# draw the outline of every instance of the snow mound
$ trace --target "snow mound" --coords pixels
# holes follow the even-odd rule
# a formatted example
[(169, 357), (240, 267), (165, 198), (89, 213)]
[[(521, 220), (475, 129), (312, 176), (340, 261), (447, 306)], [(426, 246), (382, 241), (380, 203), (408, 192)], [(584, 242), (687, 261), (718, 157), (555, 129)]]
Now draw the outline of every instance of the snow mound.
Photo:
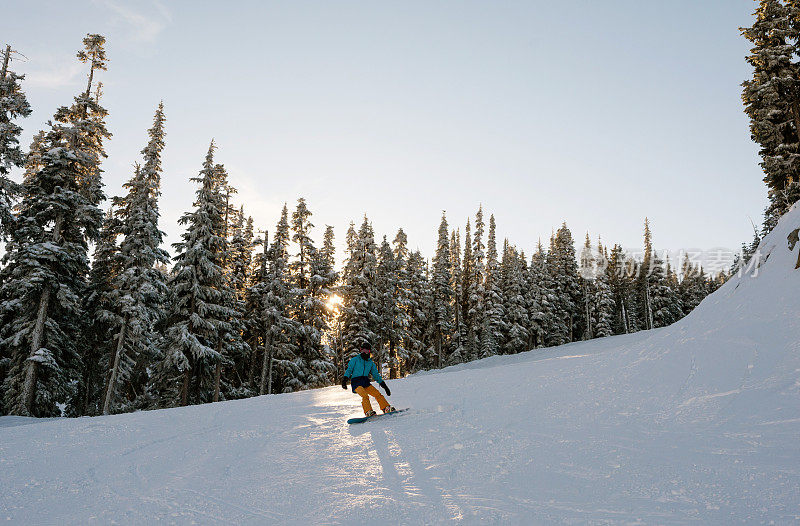
[(680, 322), (667, 328), (493, 358), (391, 382), (393, 405), (413, 407), (409, 413), (350, 427), (344, 421), (361, 410), (358, 398), (338, 387), (201, 406), (106, 417), (36, 421), (0, 417), (0, 519), (12, 524), (171, 523), (185, 524), (348, 523), (430, 524), (453, 520), (468, 523), (677, 523), (800, 522), (800, 270), (795, 269), (800, 243), (790, 246), (791, 233), (800, 226), (800, 210), (796, 205), (761, 243), (758, 270), (735, 277)]

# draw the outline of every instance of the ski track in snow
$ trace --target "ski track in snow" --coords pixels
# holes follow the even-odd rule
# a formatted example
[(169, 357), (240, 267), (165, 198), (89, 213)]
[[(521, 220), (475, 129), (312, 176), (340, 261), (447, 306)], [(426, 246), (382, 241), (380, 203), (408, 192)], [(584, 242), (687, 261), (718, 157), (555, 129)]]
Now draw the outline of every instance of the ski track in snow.
[(791, 254), (780, 239), (800, 223), (797, 206), (763, 243), (772, 252), (756, 278), (735, 278), (703, 302), (691, 315), (671, 327), (483, 360), (391, 381), (394, 405), (412, 408), (404, 414), (352, 426), (345, 419), (361, 413), (358, 397), (338, 387), (191, 407), (94, 418), (50, 419), (0, 417), (0, 520), (10, 524), (432, 524), (441, 523), (668, 524), (797, 523), (800, 519), (800, 319), (799, 270), (793, 270), (800, 243)]

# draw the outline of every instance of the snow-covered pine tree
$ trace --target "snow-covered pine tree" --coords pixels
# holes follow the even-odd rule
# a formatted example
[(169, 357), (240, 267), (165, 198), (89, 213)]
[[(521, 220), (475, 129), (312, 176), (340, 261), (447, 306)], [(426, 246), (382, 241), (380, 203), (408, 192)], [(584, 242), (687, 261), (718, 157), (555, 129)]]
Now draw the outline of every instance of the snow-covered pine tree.
[[(341, 379), (339, 375), (343, 372), (340, 353), (340, 342), (339, 304), (327, 303), (335, 298), (340, 300), (339, 291), (339, 274), (335, 266), (336, 249), (334, 231), (333, 226), (327, 225), (323, 238), (323, 245), (319, 255), (320, 259), (318, 265), (317, 275), (319, 276), (319, 295), (326, 302), (324, 306), (324, 326), (329, 335), (328, 342), (327, 355), (333, 370), (329, 376), (337, 382)], [(333, 305), (332, 309), (329, 305)]]
[(503, 300), (499, 284), (499, 266), (496, 242), (496, 226), (493, 214), (490, 216), (487, 243), (486, 265), (484, 271), (484, 313), (481, 334), (481, 357), (491, 356), (499, 354), (504, 336), (504, 323), (505, 315), (503, 307)]
[(655, 261), (653, 256), (652, 235), (649, 224), (649, 220), (646, 216), (644, 228), (644, 247), (643, 258), (641, 262), (637, 267), (635, 283), (636, 295), (638, 311), (636, 312), (637, 326), (646, 329), (653, 329), (653, 307), (650, 287), (652, 282), (649, 277), (653, 273), (655, 265)]
[(475, 286), (475, 274), (470, 221), (468, 218), (465, 228), (464, 253), (463, 257), (461, 310), (464, 327), (463, 352), (462, 361), (467, 362), (477, 358), (477, 352), (476, 343), (477, 337), (476, 321), (474, 318), (475, 313), (472, 308), (473, 297), (476, 297)]
[(452, 230), (450, 240), (450, 259), (451, 289), (453, 293), (451, 308), (453, 319), (453, 331), (452, 350), (448, 358), (448, 365), (452, 365), (465, 362), (465, 355), (466, 351), (465, 342), (467, 336), (463, 318), (463, 274), (461, 260), (461, 249), (460, 232), (457, 230)]
[(223, 244), (221, 258), (224, 277), (223, 283), (220, 289), (221, 295), (221, 303), (230, 313), (217, 344), (217, 350), (222, 358), (215, 364), (212, 402), (218, 402), (223, 389), (229, 393), (232, 391), (230, 384), (222, 385), (223, 369), (234, 367), (237, 362), (245, 360), (249, 353), (249, 347), (243, 338), (244, 328), (243, 311), (237, 301), (237, 296), (230, 280), (231, 266), (231, 249), (229, 243), (231, 232), (231, 221), (236, 215), (237, 211), (231, 202), (231, 196), (239, 192), (229, 182), (227, 171), (223, 164), (216, 164), (214, 168), (216, 173), (215, 182), (218, 192), (224, 197), (223, 220), (224, 227), (222, 233)]
[(528, 268), (526, 302), (530, 326), (528, 328), (529, 339), (528, 348), (535, 348), (545, 346), (548, 340), (547, 336), (554, 323), (554, 297), (550, 280), (550, 275), (547, 269), (547, 255), (540, 240), (537, 244), (537, 249), (531, 257), (531, 262)]
[[(335, 251), (333, 226), (326, 226), (323, 242), (323, 246), (321, 250), (314, 249), (311, 255), (310, 277), (310, 293), (312, 304), (312, 310), (311, 325), (321, 335), (330, 334), (333, 317), (328, 303), (336, 290), (337, 273), (335, 269)], [(334, 352), (330, 345), (320, 342), (319, 351), (307, 365), (308, 369), (315, 373), (316, 377), (309, 379), (311, 387), (327, 385), (336, 377), (336, 364)]]
[(227, 399), (242, 398), (254, 394), (247, 379), (251, 367), (253, 352), (250, 346), (250, 323), (246, 318), (247, 312), (248, 290), (251, 283), (253, 240), (254, 235), (252, 217), (245, 218), (244, 207), (229, 211), (231, 222), (226, 273), (229, 287), (233, 295), (236, 314), (233, 321), (239, 324), (241, 336), (234, 339), (247, 347), (241, 347), (240, 352), (230, 353), (229, 357), (231, 364), (222, 371), (221, 383)]
[(0, 292), (0, 356), (12, 356), (4, 386), (4, 411), (16, 415), (53, 416), (60, 414), (58, 404), (65, 403), (72, 397), (79, 371), (80, 357), (75, 344), (84, 319), (81, 304), (88, 272), (88, 242), (98, 240), (103, 217), (99, 204), (103, 199), (100, 162), (105, 156), (102, 142), (110, 136), (103, 123), (108, 112), (90, 95), (95, 70), (106, 70), (105, 38), (91, 33), (84, 40), (85, 51), (78, 53), (79, 60), (90, 63), (87, 90), (76, 98), (72, 106), (58, 108), (41, 145), (40, 169), (25, 178), (13, 233), (6, 249), (4, 275)]
[(683, 308), (683, 315), (689, 314), (702, 300), (708, 293), (705, 273), (700, 265), (696, 265), (692, 264), (688, 253), (685, 253), (681, 269), (680, 282), (678, 288), (678, 294), (680, 302)]
[(407, 268), (408, 279), (407, 300), (407, 306), (410, 320), (405, 347), (408, 354), (407, 360), (401, 363), (401, 375), (422, 369), (425, 365), (425, 355), (428, 349), (427, 340), (428, 329), (431, 324), (429, 318), (429, 312), (426, 306), (429, 288), (428, 283), (427, 266), (419, 250), (409, 254)]
[(668, 277), (665, 270), (663, 262), (655, 250), (652, 254), (653, 262), (653, 266), (652, 271), (648, 277), (648, 287), (650, 306), (652, 314), (652, 327), (655, 328), (667, 326), (679, 320), (682, 316), (677, 291), (670, 286)]
[[(42, 159), (45, 152), (44, 147), (45, 135), (44, 131), (40, 131), (33, 137), (25, 163), (25, 171), (22, 179), (26, 182), (35, 176), (43, 168)], [(0, 341), (0, 387), (4, 384), (12, 358), (12, 348), (3, 345)], [(9, 267), (0, 265), (0, 291), (4, 291), (3, 286), (4, 281), (10, 277)], [(0, 316), (13, 315), (13, 310), (9, 309), (4, 312), (4, 303), (12, 299), (0, 297)], [(14, 251), (12, 246), (6, 246), (2, 262), (7, 264), (10, 251)], [(0, 397), (0, 414), (3, 414), (3, 401)], [(0, 327), (10, 321), (0, 319), (3, 322)], [(14, 293), (15, 291), (8, 289), (4, 289), (8, 292)], [(0, 335), (3, 333), (0, 328)]]
[(291, 316), (297, 323), (296, 339), (297, 353), (301, 363), (299, 364), (301, 377), (299, 379), (303, 389), (307, 386), (305, 376), (311, 372), (307, 369), (310, 356), (316, 352), (313, 348), (319, 348), (321, 336), (311, 324), (311, 320), (313, 307), (310, 292), (310, 277), (311, 256), (315, 250), (310, 236), (310, 232), (314, 225), (310, 220), (312, 213), (307, 207), (305, 199), (301, 197), (297, 202), (297, 206), (292, 215), (291, 222), (292, 240), (298, 247), (299, 251), (295, 259), (288, 264), (292, 285), (292, 304), (290, 308)]
[(22, 129), (15, 121), (19, 118), (29, 116), (32, 111), (20, 83), (25, 75), (19, 75), (9, 69), (12, 53), (10, 44), (0, 54), (0, 60), (2, 64), (0, 71), (0, 240), (4, 239), (12, 224), (12, 205), (21, 190), (18, 184), (11, 180), (9, 176), (12, 169), (24, 167), (25, 157), (19, 146), (19, 136)]
[(581, 289), (573, 238), (566, 224), (562, 225), (551, 239), (551, 247), (547, 256), (548, 271), (553, 285), (552, 289), (554, 294), (554, 324), (548, 335), (550, 345), (557, 345), (573, 341), (577, 335), (582, 334), (583, 320)]
[(606, 270), (606, 275), (608, 278), (608, 285), (614, 298), (614, 334), (626, 334), (630, 332), (629, 314), (630, 310), (629, 302), (630, 277), (627, 272), (625, 253), (620, 245), (615, 244), (611, 251)]
[(399, 275), (396, 262), (392, 248), (385, 235), (378, 250), (378, 260), (376, 274), (376, 290), (377, 296), (376, 309), (378, 318), (376, 332), (378, 336), (377, 345), (372, 347), (379, 349), (379, 354), (390, 369), (396, 371), (398, 364), (396, 360), (396, 353), (397, 343), (400, 336), (400, 328), (397, 323), (400, 312), (400, 306), (397, 300), (399, 288)]
[(449, 229), (445, 213), (443, 212), (438, 231), (438, 240), (433, 265), (431, 289), (433, 337), (435, 353), (435, 366), (439, 368), (443, 367), (447, 361), (446, 351), (452, 331), (452, 318), (451, 309), (452, 297), (450, 263)]
[(585, 341), (594, 337), (594, 324), (597, 317), (596, 306), (592, 300), (595, 296), (595, 282), (597, 278), (597, 262), (594, 258), (588, 232), (587, 232), (584, 245), (580, 254), (580, 282), (583, 299), (583, 311), (585, 323), (583, 337)]
[(504, 242), (503, 255), (500, 267), (500, 280), (499, 285), (504, 303), (503, 308), (505, 314), (502, 350), (504, 354), (514, 354), (528, 350), (529, 337), (528, 328), (530, 324), (526, 300), (524, 296), (526, 285), (525, 280), (526, 266), (524, 255), (520, 256), (515, 248), (506, 239)]
[(393, 256), (397, 274), (397, 291), (396, 295), (397, 313), (395, 320), (397, 336), (397, 345), (392, 353), (390, 350), (390, 378), (396, 378), (404, 376), (408, 371), (408, 365), (410, 357), (409, 348), (410, 337), (408, 332), (412, 330), (412, 318), (414, 306), (411, 296), (412, 285), (409, 270), (409, 255), (407, 236), (401, 227), (393, 240)]
[(424, 277), (421, 282), (420, 288), (418, 293), (420, 298), (420, 311), (421, 319), (425, 321), (424, 325), (420, 324), (420, 328), (422, 335), (422, 356), (420, 361), (416, 365), (418, 369), (430, 370), (438, 367), (438, 357), (436, 351), (435, 341), (434, 306), (434, 291), (432, 271), (428, 261), (419, 256), (422, 261), (422, 270)]
[[(366, 215), (354, 240), (345, 269), (345, 281), (342, 286), (343, 297), (342, 310), (342, 336), (349, 355), (355, 354), (361, 345), (368, 342), (372, 344), (378, 340), (376, 332), (378, 319), (377, 308), (377, 292), (375, 284), (377, 265), (376, 249), (373, 229)], [(381, 357), (376, 357), (379, 363)]]
[[(292, 293), (293, 301), (291, 310), (293, 318), (297, 325), (296, 338), (297, 353), (299, 360), (301, 389), (319, 387), (328, 384), (328, 374), (332, 373), (331, 364), (324, 354), (322, 346), (322, 336), (326, 326), (324, 320), (324, 308), (327, 297), (320, 294), (319, 276), (316, 275), (315, 263), (319, 262), (317, 251), (310, 236), (310, 232), (314, 225), (310, 221), (311, 213), (307, 206), (304, 198), (300, 198), (295, 211), (292, 215), (292, 240), (297, 244), (299, 251), (295, 260), (289, 266), (294, 286)], [(317, 283), (311, 283), (316, 276)]]
[(486, 312), (485, 307), (485, 247), (483, 239), (485, 224), (483, 218), (482, 206), (479, 206), (475, 219), (475, 229), (473, 237), (472, 262), (472, 272), (470, 294), (468, 299), (469, 305), (469, 317), (473, 330), (470, 344), (472, 352), (471, 361), (483, 355), (481, 347)]
[(112, 345), (112, 329), (116, 316), (112, 308), (111, 296), (114, 289), (114, 281), (118, 273), (117, 258), (118, 247), (116, 243), (119, 232), (119, 220), (111, 207), (106, 214), (96, 246), (83, 304), (83, 310), (88, 318), (94, 322), (82, 333), (80, 341), (82, 352), (81, 374), (73, 397), (67, 405), (67, 416), (101, 415), (109, 367), (109, 356)]
[(159, 392), (161, 405), (183, 405), (212, 401), (216, 366), (223, 358), (220, 351), (220, 341), (230, 329), (229, 321), (234, 314), (225, 297), (224, 253), (225, 249), (225, 197), (219, 180), (220, 172), (214, 163), (214, 152), (216, 148), (212, 140), (199, 175), (191, 180), (199, 184), (193, 211), (185, 213), (178, 222), (187, 226), (180, 242), (173, 245), (178, 253), (174, 258), (175, 263), (168, 286), (171, 298), (165, 339), (155, 378), (155, 389)]
[[(114, 343), (109, 353), (107, 382), (102, 409), (103, 415), (117, 410), (117, 398), (121, 386), (128, 382), (134, 383), (129, 390), (128, 402), (148, 384), (147, 366), (157, 357), (155, 325), (163, 319), (167, 288), (160, 271), (155, 266), (159, 264), (166, 265), (169, 261), (169, 254), (161, 248), (164, 233), (158, 228), (160, 186), (162, 170), (161, 156), (164, 146), (164, 122), (163, 103), (160, 103), (155, 113), (153, 125), (148, 131), (149, 140), (142, 152), (144, 164), (136, 167), (133, 177), (123, 186), (127, 194), (114, 200), (117, 211), (119, 232), (122, 236), (119, 250), (115, 255), (115, 274), (109, 298), (115, 315), (112, 325)], [(136, 378), (131, 377), (136, 368)]]
[(247, 374), (247, 387), (254, 394), (259, 394), (260, 372), (264, 354), (265, 326), (262, 322), (264, 312), (263, 305), (266, 295), (266, 290), (268, 279), (269, 250), (268, 235), (267, 231), (261, 231), (262, 237), (258, 237), (253, 240), (253, 247), (261, 246), (261, 250), (256, 251), (252, 261), (249, 281), (246, 293), (245, 316), (245, 333), (244, 337), (252, 352)]
[(290, 392), (302, 389), (303, 385), (300, 378), (301, 362), (297, 354), (296, 337), (298, 326), (291, 316), (291, 307), (293, 300), (291, 277), (289, 270), (289, 258), (290, 228), (288, 218), (288, 207), (284, 205), (279, 222), (276, 227), (274, 239), (269, 251), (269, 260), (267, 282), (263, 299), (261, 324), (265, 327), (265, 351), (263, 357), (259, 390), (259, 394), (271, 394), (275, 392)]
[(609, 283), (609, 279), (607, 270), (608, 256), (599, 240), (598, 241), (598, 250), (596, 261), (602, 261), (603, 265), (597, 269), (596, 277), (594, 283), (594, 296), (593, 300), (594, 310), (594, 318), (593, 337), (604, 337), (614, 335), (614, 323), (615, 303), (614, 296)]
[(744, 82), (742, 98), (750, 121), (751, 136), (760, 146), (761, 166), (764, 171), (770, 202), (765, 212), (764, 233), (768, 233), (774, 226), (781, 215), (800, 198), (800, 63), (797, 52), (800, 47), (800, 5), (795, 1), (773, 0), (760, 0), (753, 26), (741, 29), (742, 35), (754, 45), (746, 60), (753, 68), (753, 78)]

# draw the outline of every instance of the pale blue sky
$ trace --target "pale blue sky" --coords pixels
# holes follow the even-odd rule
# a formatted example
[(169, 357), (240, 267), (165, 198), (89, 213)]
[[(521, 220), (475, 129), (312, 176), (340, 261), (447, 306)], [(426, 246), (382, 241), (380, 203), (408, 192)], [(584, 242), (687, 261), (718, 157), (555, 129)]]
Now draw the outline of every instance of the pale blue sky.
[(35, 113), (23, 122), (25, 146), (58, 106), (69, 102), (84, 83), (84, 68), (74, 58), (87, 31), (106, 35), (110, 70), (101, 74), (113, 137), (107, 146), (106, 179), (108, 195), (118, 194), (142, 148), (158, 101), (164, 99), (167, 121), (161, 225), (171, 244), (180, 236), (177, 218), (191, 206), (195, 189), (187, 180), (198, 172), (211, 137), (219, 144), (217, 160), (225, 164), (247, 210), (259, 228), (273, 229), (283, 203), (307, 198), (319, 241), (324, 224), (332, 224), (341, 243), (349, 222), (369, 215), (378, 234), (393, 236), (399, 226), (405, 227), (411, 245), (432, 256), (442, 209), (461, 228), (480, 203), (497, 217), (499, 241), (505, 236), (528, 253), (565, 220), (579, 241), (585, 233), (630, 247), (640, 245), (643, 217), (650, 216), (658, 249), (734, 247), (751, 236), (750, 217), (758, 224), (766, 199), (756, 153), (742, 109), (739, 84), (750, 74), (744, 58), (748, 48), (737, 27), (751, 24), (754, 0), (616, 1), (324, 1), (246, 2), (81, 0), (59, 1), (6, 0), (0, 38), (29, 57), (13, 67), (29, 74), (25, 86)]

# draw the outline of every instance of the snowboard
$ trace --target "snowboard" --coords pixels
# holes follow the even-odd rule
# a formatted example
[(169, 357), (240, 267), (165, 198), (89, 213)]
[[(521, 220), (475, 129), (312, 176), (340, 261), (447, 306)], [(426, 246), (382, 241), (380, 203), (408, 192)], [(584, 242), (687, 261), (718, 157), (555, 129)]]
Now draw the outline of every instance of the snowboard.
[(398, 409), (392, 412), (388, 413), (377, 413), (374, 415), (369, 417), (363, 416), (365, 417), (356, 417), (348, 419), (347, 422), (349, 424), (356, 424), (365, 422), (372, 419), (381, 417), (386, 416), (395, 415), (399, 413), (407, 411), (410, 408), (405, 408), (401, 409)]

